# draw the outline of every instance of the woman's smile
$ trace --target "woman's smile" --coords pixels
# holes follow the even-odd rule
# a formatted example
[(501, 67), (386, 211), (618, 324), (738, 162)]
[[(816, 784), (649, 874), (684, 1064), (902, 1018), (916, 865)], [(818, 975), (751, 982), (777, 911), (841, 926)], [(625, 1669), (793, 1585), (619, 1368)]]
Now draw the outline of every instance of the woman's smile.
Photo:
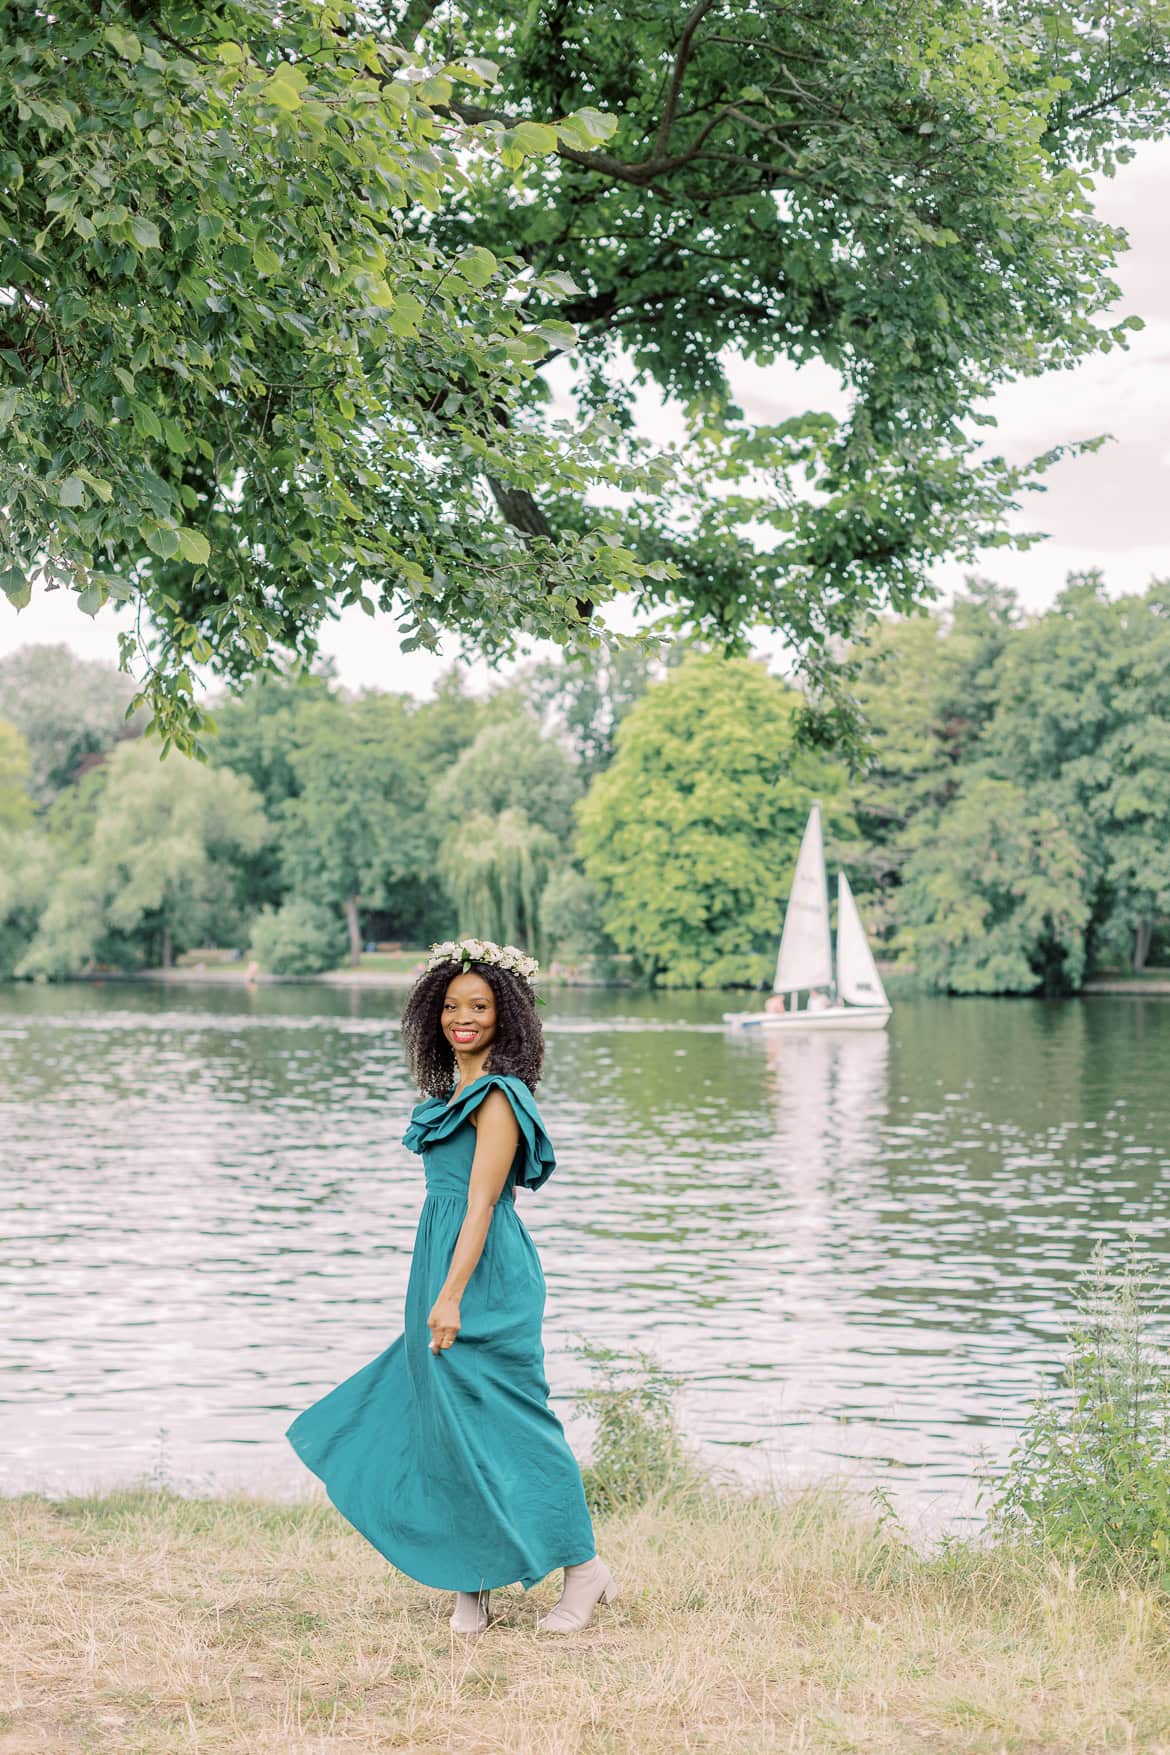
[(495, 1037), (497, 1019), (494, 993), (489, 983), (480, 975), (468, 970), (454, 977), (449, 983), (443, 998), (440, 1016), (441, 1032), (457, 1059), (463, 1082), (480, 1068), (469, 1064), (487, 1055)]

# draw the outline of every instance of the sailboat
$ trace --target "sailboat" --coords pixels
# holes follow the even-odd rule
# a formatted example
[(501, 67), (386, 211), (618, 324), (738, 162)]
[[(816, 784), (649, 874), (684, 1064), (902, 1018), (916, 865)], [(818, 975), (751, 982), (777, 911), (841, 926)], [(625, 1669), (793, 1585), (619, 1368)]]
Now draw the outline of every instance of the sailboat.
[[(724, 1013), (724, 1022), (734, 1027), (781, 1031), (881, 1029), (887, 1024), (891, 1010), (844, 870), (838, 872), (838, 905), (835, 973), (820, 805), (814, 802), (802, 838), (781, 935), (773, 994), (791, 996), (791, 1009)], [(798, 1008), (799, 993), (809, 992), (810, 1003)]]

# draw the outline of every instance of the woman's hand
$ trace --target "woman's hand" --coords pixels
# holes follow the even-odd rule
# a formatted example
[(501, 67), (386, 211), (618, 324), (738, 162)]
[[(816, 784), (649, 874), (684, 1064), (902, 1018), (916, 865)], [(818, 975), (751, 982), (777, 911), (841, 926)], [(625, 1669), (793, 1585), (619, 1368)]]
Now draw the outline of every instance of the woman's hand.
[(430, 1349), (434, 1354), (451, 1347), (461, 1327), (459, 1300), (449, 1295), (439, 1294), (427, 1320), (432, 1335)]

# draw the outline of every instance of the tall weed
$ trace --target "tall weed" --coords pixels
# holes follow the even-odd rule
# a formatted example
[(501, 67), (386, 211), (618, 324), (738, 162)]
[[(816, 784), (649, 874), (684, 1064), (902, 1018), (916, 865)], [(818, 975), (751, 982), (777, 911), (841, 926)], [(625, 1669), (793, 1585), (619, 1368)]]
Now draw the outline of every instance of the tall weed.
[(1070, 1353), (1057, 1391), (1038, 1400), (1006, 1468), (992, 1488), (991, 1525), (996, 1534), (1022, 1536), (1102, 1577), (1126, 1576), (1170, 1589), (1170, 1370), (1145, 1302), (1150, 1273), (1131, 1244), (1122, 1262), (1116, 1264), (1103, 1244), (1094, 1251), (1087, 1281), (1079, 1297), (1080, 1318), (1070, 1337)]
[(571, 1350), (587, 1361), (595, 1376), (594, 1384), (575, 1393), (576, 1404), (595, 1419), (592, 1462), (582, 1469), (588, 1507), (595, 1515), (634, 1507), (660, 1497), (701, 1490), (703, 1473), (684, 1451), (673, 1405), (683, 1378), (666, 1370), (653, 1356), (641, 1350), (631, 1357), (587, 1340)]

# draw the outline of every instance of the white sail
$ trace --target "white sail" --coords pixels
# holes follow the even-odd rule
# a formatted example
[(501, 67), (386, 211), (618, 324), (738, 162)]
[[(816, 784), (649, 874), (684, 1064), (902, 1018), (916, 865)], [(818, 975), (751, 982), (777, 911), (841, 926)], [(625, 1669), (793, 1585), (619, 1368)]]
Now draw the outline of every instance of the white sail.
[(847, 878), (842, 870), (839, 874), (837, 936), (837, 971), (838, 999), (846, 1005), (888, 1006), (888, 1000), (881, 982)]
[(829, 906), (819, 805), (814, 803), (803, 835), (784, 920), (773, 990), (778, 993), (829, 987), (832, 981), (832, 959)]

